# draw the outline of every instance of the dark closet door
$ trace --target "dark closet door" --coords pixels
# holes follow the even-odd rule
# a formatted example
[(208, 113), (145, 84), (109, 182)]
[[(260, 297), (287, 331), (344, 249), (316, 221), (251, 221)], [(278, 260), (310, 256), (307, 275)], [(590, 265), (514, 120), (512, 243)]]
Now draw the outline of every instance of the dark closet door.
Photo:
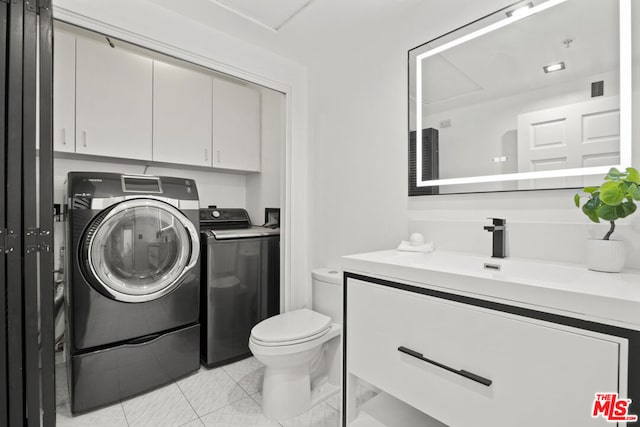
[(54, 343), (55, 337), (54, 296), (53, 213), (53, 48), (53, 28), (51, 0), (40, 0), (39, 7), (38, 35), (39, 73), (39, 135), (35, 136), (39, 139), (39, 172), (38, 195), (39, 201), (38, 212), (39, 286), (40, 326), (41, 406), (43, 427), (55, 427), (55, 366)]
[[(8, 425), (8, 403), (7, 358), (7, 318), (6, 301), (7, 285), (5, 247), (5, 232), (7, 228), (6, 219), (6, 193), (3, 189), (0, 195), (0, 425)], [(6, 189), (5, 171), (7, 142), (6, 135), (6, 72), (8, 51), (7, 47), (8, 25), (8, 17), (9, 7), (7, 3), (0, 2), (0, 120), (0, 188)]]
[(8, 425), (12, 427), (26, 424), (26, 403), (24, 399), (25, 390), (24, 377), (25, 371), (23, 346), (24, 342), (22, 289), (23, 285), (22, 244), (23, 216), (22, 193), (22, 143), (23, 83), (23, 51), (24, 1), (18, 0), (9, 4), (8, 49), (6, 100), (6, 179), (6, 224), (5, 239), (7, 328), (8, 396)]
[[(50, 0), (0, 0), (0, 186), (3, 190), (0, 201), (0, 425), (15, 426), (55, 426), (55, 402), (53, 340), (53, 284), (51, 239), (52, 225), (52, 183), (53, 179), (51, 138), (52, 72), (52, 41)], [(40, 156), (36, 148), (38, 140), (40, 145)]]

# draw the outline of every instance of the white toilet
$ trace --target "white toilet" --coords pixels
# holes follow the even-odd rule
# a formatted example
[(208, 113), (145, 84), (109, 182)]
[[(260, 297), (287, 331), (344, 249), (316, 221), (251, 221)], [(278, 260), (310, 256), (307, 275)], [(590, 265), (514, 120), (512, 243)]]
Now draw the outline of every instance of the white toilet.
[(312, 390), (327, 382), (337, 387), (341, 386), (341, 342), (340, 338), (342, 325), (342, 272), (325, 268), (312, 270), (312, 285), (313, 289), (312, 310), (304, 308), (284, 313), (262, 321), (252, 329), (249, 347), (254, 356), (266, 366), (263, 385), (263, 412), (265, 416), (275, 419), (285, 419), (304, 413), (312, 404)]

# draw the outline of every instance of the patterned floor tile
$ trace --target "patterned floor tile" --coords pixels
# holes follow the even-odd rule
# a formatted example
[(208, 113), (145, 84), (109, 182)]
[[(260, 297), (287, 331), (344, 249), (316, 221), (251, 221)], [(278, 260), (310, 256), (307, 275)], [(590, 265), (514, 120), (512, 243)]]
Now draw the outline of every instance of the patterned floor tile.
[(145, 426), (154, 427), (177, 427), (198, 418), (197, 415), (185, 397), (175, 383), (145, 394), (122, 402), (122, 404), (128, 422), (131, 427)]
[(328, 399), (327, 402), (331, 407), (337, 410), (340, 410), (342, 403), (342, 393), (340, 392)]
[(311, 403), (313, 407), (328, 400), (332, 397), (339, 393), (341, 388), (331, 384), (327, 382), (323, 383), (313, 388), (311, 392)]
[(56, 351), (55, 354), (55, 364), (57, 365), (61, 364), (65, 364), (65, 356), (63, 351)]
[[(359, 379), (356, 383), (356, 407), (360, 407), (378, 394), (379, 390), (365, 382)], [(338, 411), (340, 411), (342, 404), (342, 393), (341, 391), (336, 394), (327, 400), (327, 403), (332, 407)]]
[(265, 366), (254, 357), (248, 358), (223, 367), (224, 371), (235, 381), (249, 394), (261, 391)]
[(324, 403), (316, 406), (302, 415), (286, 420), (278, 420), (285, 427), (339, 427), (340, 422), (339, 417), (339, 412), (326, 403)]
[(249, 396), (222, 368), (203, 370), (194, 375), (179, 381), (177, 383), (191, 405), (199, 416), (203, 416), (234, 402)]
[(194, 420), (182, 425), (182, 426), (179, 427), (204, 427), (204, 425), (200, 419), (199, 418), (195, 420)]
[(258, 392), (253, 394), (250, 396), (261, 408), (262, 404), (262, 392)]
[(356, 386), (356, 406), (359, 407), (374, 397), (378, 394), (377, 390), (367, 383), (363, 381), (361, 382), (359, 381)]
[(255, 426), (280, 427), (279, 423), (273, 420), (266, 418), (262, 413), (261, 407), (252, 399), (247, 397), (202, 417), (205, 427), (251, 427)]

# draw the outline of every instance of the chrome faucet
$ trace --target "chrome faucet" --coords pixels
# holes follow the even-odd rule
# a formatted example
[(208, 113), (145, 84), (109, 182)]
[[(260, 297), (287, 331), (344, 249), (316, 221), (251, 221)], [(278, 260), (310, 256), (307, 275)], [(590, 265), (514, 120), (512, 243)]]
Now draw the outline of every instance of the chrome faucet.
[(492, 252), (492, 258), (505, 258), (505, 236), (506, 220), (498, 218), (487, 218), (492, 220), (493, 225), (484, 226), (484, 230), (488, 231), (493, 233)]

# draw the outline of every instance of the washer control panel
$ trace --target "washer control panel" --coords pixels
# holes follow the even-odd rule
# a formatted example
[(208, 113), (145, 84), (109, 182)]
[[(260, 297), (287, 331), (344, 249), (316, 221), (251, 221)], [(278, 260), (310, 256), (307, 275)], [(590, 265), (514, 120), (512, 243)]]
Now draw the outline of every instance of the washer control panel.
[(215, 206), (208, 206), (210, 207), (200, 209), (200, 223), (201, 227), (218, 228), (226, 228), (233, 227), (238, 228), (249, 227), (251, 223), (248, 213), (245, 209), (237, 208), (219, 208)]

